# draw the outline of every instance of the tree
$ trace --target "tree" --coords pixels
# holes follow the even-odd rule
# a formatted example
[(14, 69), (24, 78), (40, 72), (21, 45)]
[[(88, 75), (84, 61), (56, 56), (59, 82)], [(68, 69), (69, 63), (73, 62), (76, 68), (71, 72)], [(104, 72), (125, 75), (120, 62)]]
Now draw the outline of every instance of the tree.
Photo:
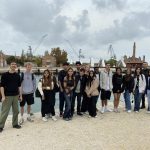
[(7, 64), (9, 64), (14, 61), (15, 63), (16, 61), (16, 60), (15, 56), (11, 56), (6, 58)]
[(56, 58), (56, 62), (57, 66), (61, 64), (63, 64), (63, 63), (68, 61), (67, 55), (68, 55), (66, 51), (65, 50), (61, 50), (58, 46), (57, 48), (52, 48), (51, 53), (52, 56)]
[(110, 64), (111, 68), (112, 67), (116, 66), (117, 62), (117, 60), (112, 58), (107, 61), (106, 62)]

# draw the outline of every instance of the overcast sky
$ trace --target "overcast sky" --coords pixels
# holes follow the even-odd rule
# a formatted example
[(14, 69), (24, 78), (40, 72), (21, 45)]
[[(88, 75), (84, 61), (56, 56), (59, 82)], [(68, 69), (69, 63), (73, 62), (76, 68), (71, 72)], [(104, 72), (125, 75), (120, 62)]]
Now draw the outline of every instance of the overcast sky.
[(45, 50), (50, 50), (54, 47), (59, 47), (66, 50), (69, 55), (69, 60), (77, 61), (77, 54), (80, 48), (85, 57), (82, 61), (88, 61), (90, 57), (94, 58), (95, 62), (102, 58), (109, 59), (108, 50), (109, 45), (112, 44), (114, 50), (119, 60), (123, 55), (132, 56), (133, 43), (136, 42), (137, 50), (136, 57), (146, 55), (146, 60), (150, 63), (150, 0), (78, 0), (0, 0), (0, 49), (7, 54), (21, 54), (22, 49), (27, 50), (29, 45), (32, 46), (34, 54), (43, 54)]

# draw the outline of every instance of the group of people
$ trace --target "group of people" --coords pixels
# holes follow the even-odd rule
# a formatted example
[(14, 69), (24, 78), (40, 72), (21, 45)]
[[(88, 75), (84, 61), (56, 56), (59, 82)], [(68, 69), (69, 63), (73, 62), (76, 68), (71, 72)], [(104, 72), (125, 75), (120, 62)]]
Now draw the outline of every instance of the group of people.
[[(120, 111), (118, 110), (121, 93), (123, 93), (124, 98), (125, 102), (125, 109), (129, 114), (132, 110), (131, 105), (131, 92), (134, 96), (134, 111), (139, 112), (140, 108), (145, 108), (145, 95), (147, 95), (148, 103), (148, 113), (150, 113), (150, 70), (147, 69), (148, 63), (144, 62), (142, 67), (144, 68), (136, 67), (134, 74), (129, 67), (123, 76), (122, 69), (117, 66), (114, 74), (110, 69), (110, 64), (106, 63), (105, 69), (101, 71), (97, 70), (91, 70), (89, 65), (82, 66), (81, 62), (77, 60), (76, 65), (76, 70), (72, 69), (67, 62), (63, 64), (63, 68), (58, 74), (58, 79), (52, 72), (47, 69), (44, 71), (42, 76), (37, 85), (36, 84), (36, 79), (32, 71), (32, 63), (26, 63), (26, 68), (25, 72), (21, 73), (16, 72), (17, 65), (14, 61), (10, 65), (10, 70), (1, 76), (1, 86), (2, 104), (0, 118), (0, 132), (2, 132), (8, 115), (12, 105), (13, 117), (12, 122), (13, 128), (20, 129), (24, 121), (24, 107), (27, 102), (27, 121), (33, 122), (31, 110), (31, 105), (34, 104), (34, 93), (38, 90), (40, 95), (41, 103), (41, 111), (42, 119), (45, 123), (50, 116), (56, 122), (55, 110), (56, 92), (59, 92), (59, 116), (68, 121), (72, 119), (75, 112), (75, 108), (77, 108), (77, 115), (82, 116), (88, 111), (89, 117), (97, 117), (97, 102), (100, 95), (101, 103), (102, 107), (100, 111), (102, 113), (109, 112), (113, 111), (117, 113)], [(112, 92), (114, 96), (114, 109), (112, 110), (107, 107), (107, 103), (110, 99)], [(18, 103), (19, 99), (20, 107), (21, 118), (18, 123), (18, 116), (19, 112)], [(77, 107), (75, 107), (75, 103), (77, 100)], [(142, 106), (140, 107), (141, 99), (142, 101)]]

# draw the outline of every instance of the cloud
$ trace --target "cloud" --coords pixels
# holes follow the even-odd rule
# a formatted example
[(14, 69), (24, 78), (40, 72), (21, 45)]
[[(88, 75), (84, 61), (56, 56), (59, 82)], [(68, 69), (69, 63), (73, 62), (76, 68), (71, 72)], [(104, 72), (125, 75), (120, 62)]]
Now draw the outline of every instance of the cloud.
[(115, 42), (123, 40), (131, 40), (136, 38), (140, 38), (149, 36), (150, 32), (150, 20), (148, 19), (150, 14), (150, 12), (133, 12), (131, 13), (130, 13), (120, 21), (116, 20), (114, 20), (114, 25), (107, 28), (103, 30), (98, 30), (100, 31), (96, 32), (95, 36), (96, 44), (98, 41), (102, 44), (106, 44)]
[(92, 0), (93, 4), (97, 7), (97, 9), (101, 11), (101, 10), (108, 9), (114, 9), (121, 10), (126, 7), (127, 1), (128, 0)]

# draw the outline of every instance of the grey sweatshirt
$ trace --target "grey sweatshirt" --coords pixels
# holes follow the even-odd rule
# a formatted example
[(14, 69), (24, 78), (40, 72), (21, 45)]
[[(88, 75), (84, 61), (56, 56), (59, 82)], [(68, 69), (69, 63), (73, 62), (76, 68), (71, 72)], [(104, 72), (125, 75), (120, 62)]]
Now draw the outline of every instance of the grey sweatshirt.
[(36, 82), (35, 75), (33, 81), (32, 78), (32, 73), (28, 72), (24, 72), (24, 77), (22, 83), (22, 94), (30, 94), (35, 92), (36, 88)]

